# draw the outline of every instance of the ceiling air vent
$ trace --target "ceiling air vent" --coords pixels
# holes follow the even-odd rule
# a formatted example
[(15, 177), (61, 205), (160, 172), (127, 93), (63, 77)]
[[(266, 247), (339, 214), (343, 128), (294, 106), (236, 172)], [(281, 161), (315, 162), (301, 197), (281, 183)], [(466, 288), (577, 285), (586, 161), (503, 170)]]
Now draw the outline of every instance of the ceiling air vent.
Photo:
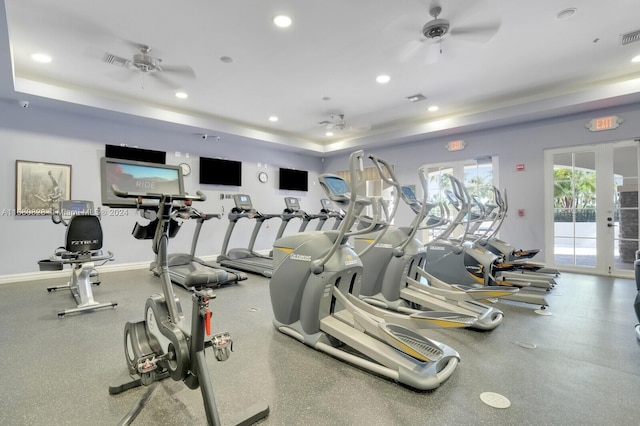
[(640, 30), (637, 30), (632, 32), (621, 35), (621, 45), (626, 45), (635, 42), (640, 41)]
[(428, 99), (422, 94), (418, 93), (418, 94), (410, 96), (409, 95), (406, 99), (410, 101), (411, 102), (417, 102), (422, 101)]

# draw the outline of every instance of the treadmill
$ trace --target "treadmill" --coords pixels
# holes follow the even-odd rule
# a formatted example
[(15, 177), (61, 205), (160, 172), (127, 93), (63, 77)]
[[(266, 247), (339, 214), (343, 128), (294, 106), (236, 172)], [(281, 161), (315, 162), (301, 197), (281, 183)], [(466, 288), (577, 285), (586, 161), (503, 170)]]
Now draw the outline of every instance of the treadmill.
[[(258, 253), (254, 249), (257, 236), (264, 222), (274, 218), (280, 218), (284, 219), (281, 214), (263, 214), (254, 209), (249, 195), (243, 194), (236, 194), (233, 196), (235, 207), (228, 213), (229, 223), (220, 254), (216, 261), (222, 266), (262, 275), (266, 277), (271, 277), (273, 270), (273, 262), (272, 257)], [(243, 218), (255, 219), (256, 222), (247, 248), (238, 248), (228, 249), (230, 239), (237, 222)], [(284, 230), (283, 225), (281, 225), (282, 233)]]
[(321, 230), (328, 219), (333, 218), (335, 219), (332, 230), (337, 230), (341, 223), (344, 217), (344, 212), (341, 210), (336, 208), (331, 200), (327, 199), (321, 199), (322, 208), (320, 214), (319, 222), (316, 228), (317, 231)]
[[(241, 272), (226, 268), (214, 262), (207, 262), (195, 256), (196, 249), (200, 233), (204, 222), (214, 218), (221, 219), (221, 214), (206, 214), (199, 211), (192, 207), (185, 206), (178, 211), (178, 217), (183, 220), (195, 219), (196, 223), (190, 253), (173, 253), (168, 255), (168, 265), (170, 278), (173, 283), (192, 291), (197, 288), (210, 287), (219, 287), (225, 284), (231, 284), (248, 279), (247, 275)], [(157, 261), (153, 261), (150, 266), (151, 271), (158, 277), (161, 273), (157, 265)], [(177, 226), (173, 229), (179, 230), (180, 226)], [(155, 230), (155, 226), (150, 228)]]

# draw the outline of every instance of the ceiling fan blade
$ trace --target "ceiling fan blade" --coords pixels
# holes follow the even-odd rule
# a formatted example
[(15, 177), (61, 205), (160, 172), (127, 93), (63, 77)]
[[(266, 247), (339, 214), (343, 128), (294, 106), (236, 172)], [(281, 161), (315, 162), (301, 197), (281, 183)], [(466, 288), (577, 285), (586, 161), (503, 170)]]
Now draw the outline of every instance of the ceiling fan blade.
[(424, 59), (424, 64), (433, 64), (438, 62), (442, 55), (442, 41), (438, 41), (429, 44), (427, 52)]
[(361, 123), (357, 125), (352, 125), (348, 127), (348, 130), (355, 132), (364, 132), (369, 131), (372, 127), (372, 125), (371, 124), (367, 124)]
[(482, 42), (487, 42), (495, 35), (500, 27), (500, 22), (495, 22), (489, 24), (473, 26), (460, 27), (452, 28), (450, 31), (451, 36), (454, 36), (458, 39), (464, 39), (469, 41)]
[[(141, 43), (126, 39), (120, 39), (124, 42), (123, 43), (129, 46), (135, 50), (135, 53), (140, 53), (144, 50), (146, 50), (148, 54), (150, 54), (155, 57), (156, 56), (160, 56), (161, 52), (154, 48), (153, 50), (149, 45), (148, 45), (144, 43)], [(154, 52), (151, 54), (152, 50)]]
[(467, 22), (470, 20), (485, 20), (488, 15), (489, 14), (493, 13), (493, 9), (487, 0), (455, 0), (457, 1), (443, 6), (443, 10), (440, 17), (456, 23), (463, 22)]
[(405, 63), (411, 60), (426, 42), (426, 40), (414, 39), (405, 44), (402, 48), (398, 54), (398, 62)]
[(179, 89), (181, 86), (175, 83), (158, 72), (151, 72), (143, 74), (154, 79), (160, 83), (172, 89)]
[(116, 71), (114, 72), (110, 72), (109, 75), (111, 78), (121, 83), (127, 83), (139, 75), (135, 72), (127, 71)]
[(177, 74), (187, 77), (193, 78), (197, 77), (194, 71), (190, 66), (177, 66), (159, 65), (163, 72)]
[(108, 64), (114, 65), (120, 67), (126, 68), (130, 66), (132, 61), (128, 59), (118, 56), (108, 52), (103, 52), (102, 57), (102, 61)]

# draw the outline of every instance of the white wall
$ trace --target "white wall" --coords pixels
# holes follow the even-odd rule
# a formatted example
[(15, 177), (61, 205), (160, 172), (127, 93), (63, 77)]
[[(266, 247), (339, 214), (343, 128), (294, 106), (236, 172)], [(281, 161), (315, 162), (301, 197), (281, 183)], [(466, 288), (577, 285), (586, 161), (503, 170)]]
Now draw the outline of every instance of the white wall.
[[(60, 225), (54, 225), (48, 216), (29, 217), (7, 214), (15, 209), (15, 161), (20, 160), (68, 164), (72, 166), (71, 198), (92, 200), (99, 207), (101, 200), (100, 158), (104, 156), (104, 144), (126, 144), (142, 148), (166, 151), (168, 164), (191, 163), (192, 173), (185, 178), (185, 189), (192, 193), (199, 189), (207, 195), (207, 201), (197, 205), (204, 212), (227, 212), (234, 206), (231, 199), (220, 200), (220, 194), (245, 193), (251, 195), (255, 208), (266, 213), (279, 213), (285, 206), (283, 197), (288, 195), (301, 198), (301, 207), (312, 213), (320, 209), (321, 191), (316, 183), (317, 176), (322, 170), (321, 160), (315, 157), (257, 146), (254, 141), (216, 141), (213, 137), (203, 141), (198, 135), (187, 132), (180, 133), (140, 126), (124, 125), (113, 120), (63, 113), (31, 105), (28, 109), (19, 108), (14, 102), (0, 101), (0, 140), (3, 151), (0, 170), (0, 212), (6, 212), (0, 216), (1, 249), (0, 276), (38, 271), (37, 261), (49, 257), (55, 248), (63, 244), (65, 229)], [(105, 248), (114, 252), (117, 263), (147, 262), (153, 258), (150, 241), (136, 241), (130, 234), (136, 220), (135, 210), (130, 210), (125, 217), (103, 216)], [(243, 162), (243, 186), (239, 188), (199, 184), (198, 156), (226, 158)], [(204, 226), (197, 253), (204, 256), (219, 254), (228, 221), (225, 214), (222, 220), (212, 220)], [(283, 191), (277, 189), (279, 167), (309, 170), (309, 192)], [(189, 251), (193, 224), (187, 224), (172, 242), (171, 251)], [(230, 247), (246, 246), (254, 222), (238, 223)], [(279, 221), (275, 220), (261, 233), (256, 249), (270, 249)], [(266, 185), (257, 181), (258, 170), (269, 172), (270, 178)], [(296, 230), (299, 224), (292, 222), (286, 233)]]
[[(371, 149), (370, 152), (384, 158), (395, 166), (395, 170), (401, 183), (418, 185), (417, 170), (422, 164), (470, 159), (490, 155), (499, 157), (499, 186), (508, 190), (509, 213), (501, 230), (501, 238), (518, 248), (544, 248), (544, 149), (573, 146), (638, 138), (640, 134), (640, 104), (623, 107), (599, 110), (587, 113), (481, 131), (457, 134), (417, 143)], [(590, 132), (584, 127), (588, 119), (617, 114), (625, 120), (618, 129), (600, 132)], [(325, 158), (325, 170), (331, 172), (347, 169), (347, 154)], [(446, 142), (463, 138), (468, 145), (462, 152), (448, 152), (445, 147)], [(408, 223), (413, 216), (407, 206), (400, 206), (396, 223)], [(525, 217), (518, 217), (517, 209), (525, 209)], [(517, 164), (525, 164), (525, 171), (516, 171)], [(546, 261), (542, 252), (535, 260)]]

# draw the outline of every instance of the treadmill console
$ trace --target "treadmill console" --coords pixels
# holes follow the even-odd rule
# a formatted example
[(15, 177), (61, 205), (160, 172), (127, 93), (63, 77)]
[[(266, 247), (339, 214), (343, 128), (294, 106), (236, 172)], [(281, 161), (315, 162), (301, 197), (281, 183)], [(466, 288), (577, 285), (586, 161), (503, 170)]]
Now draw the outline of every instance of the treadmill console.
[(234, 194), (233, 197), (235, 205), (236, 210), (241, 211), (248, 211), (253, 210), (253, 208), (250, 196), (245, 194)]
[(286, 206), (286, 211), (289, 212), (299, 212), (300, 210), (300, 206), (298, 198), (294, 197), (285, 197), (284, 199)]
[(320, 200), (321, 202), (322, 207), (321, 211), (326, 213), (334, 211), (334, 208), (332, 203), (331, 200), (325, 198)]

